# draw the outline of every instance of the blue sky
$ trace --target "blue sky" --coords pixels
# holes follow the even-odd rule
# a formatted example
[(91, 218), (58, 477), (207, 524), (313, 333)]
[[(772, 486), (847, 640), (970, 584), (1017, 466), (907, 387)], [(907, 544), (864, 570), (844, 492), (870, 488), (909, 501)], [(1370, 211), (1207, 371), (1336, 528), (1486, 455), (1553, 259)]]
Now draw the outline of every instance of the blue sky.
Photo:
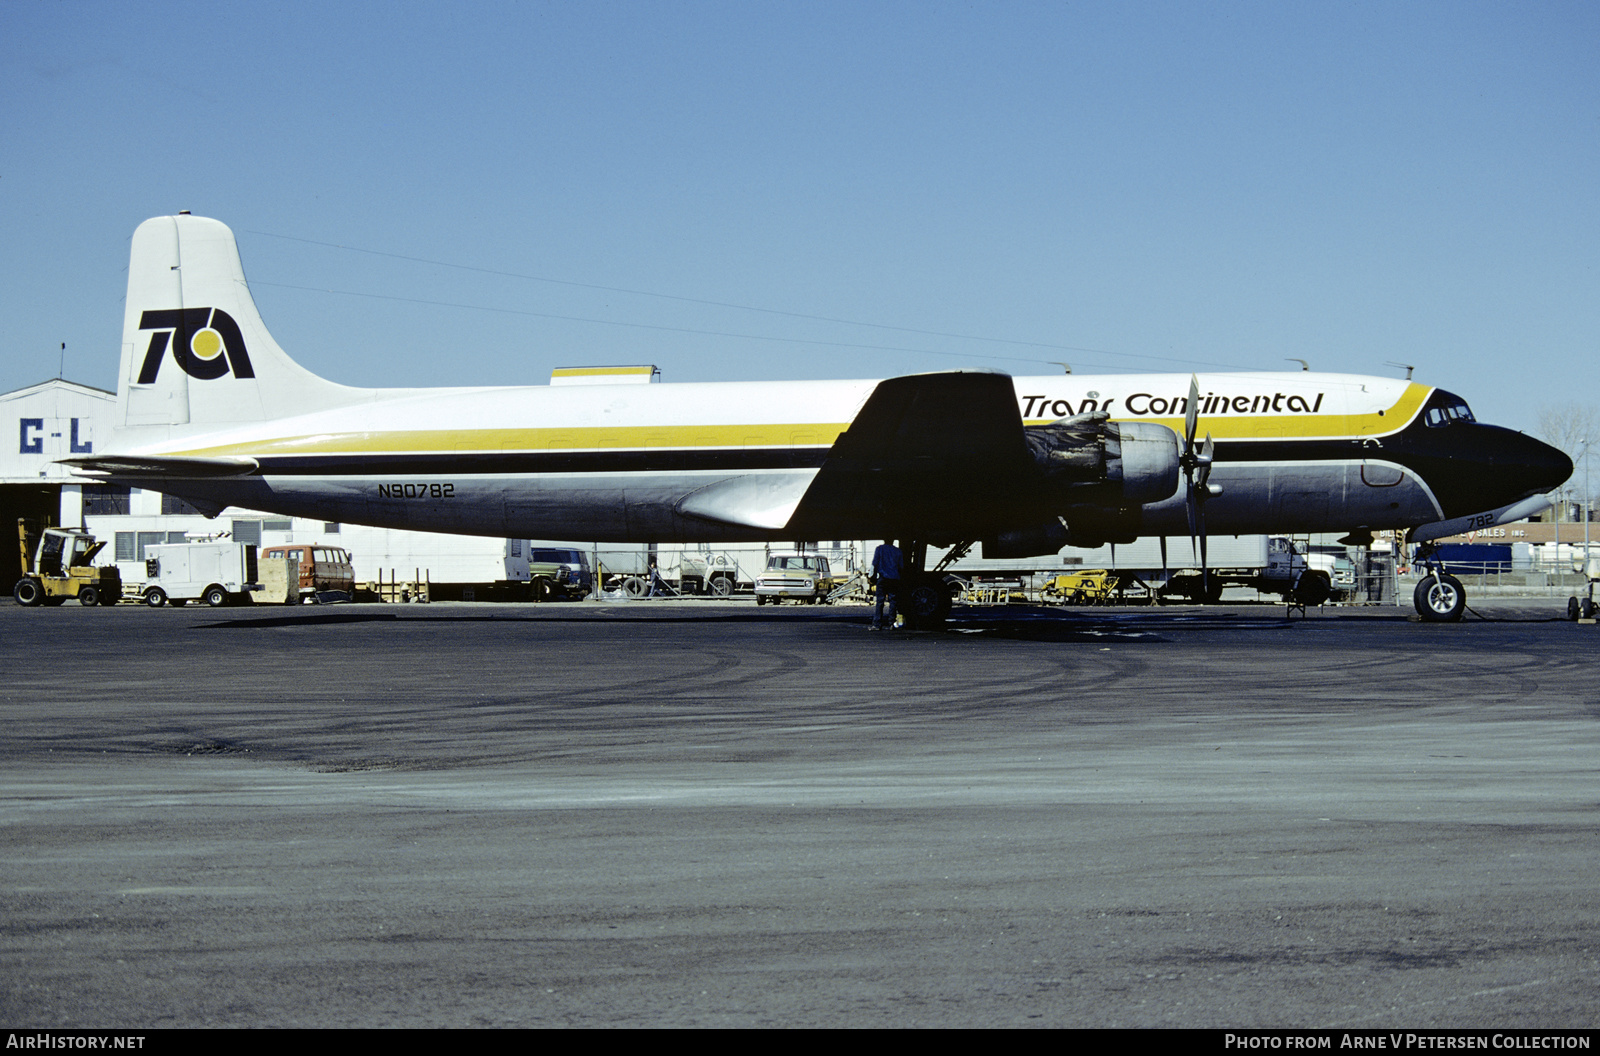
[(1600, 7), (1592, 3), (814, 3), (140, 4), (15, 0), (0, 6), (0, 306), (7, 320), (0, 392), (54, 376), (63, 340), (68, 378), (113, 388), (130, 233), (143, 218), (187, 208), (233, 226), (261, 312), (280, 343), (311, 370), (357, 385), (541, 384), (556, 365), (653, 361), (670, 381), (873, 377), (970, 365), (1027, 373), (1156, 370), (1312, 368), (1396, 376), (1393, 360), (1466, 397), (1483, 419), (1533, 431), (1542, 405), (1600, 399)]

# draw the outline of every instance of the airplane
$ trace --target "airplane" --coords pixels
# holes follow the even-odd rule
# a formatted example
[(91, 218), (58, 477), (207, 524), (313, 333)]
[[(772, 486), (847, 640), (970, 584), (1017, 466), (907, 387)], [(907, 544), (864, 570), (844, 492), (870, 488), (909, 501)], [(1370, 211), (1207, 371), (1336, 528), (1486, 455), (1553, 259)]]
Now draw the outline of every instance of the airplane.
[[(835, 538), (899, 538), (907, 558), (902, 600), (912, 621), (935, 626), (948, 611), (951, 598), (925, 560), (928, 545), (1011, 559), (1187, 531), (1203, 552), (1207, 534), (1345, 532), (1351, 543), (1371, 542), (1371, 532), (1407, 528), (1414, 543), (1526, 517), (1543, 509), (1574, 468), (1565, 454), (1522, 433), (1477, 422), (1462, 398), (1410, 380), (1311, 372), (1013, 377), (993, 371), (963, 370), (869, 380), (639, 384), (554, 384), (629, 379), (630, 370), (517, 387), (355, 388), (322, 379), (294, 362), (269, 335), (249, 291), (234, 236), (222, 222), (185, 213), (146, 220), (133, 234), (114, 432), (106, 451), (63, 461), (88, 477), (171, 493), (213, 516), (227, 506), (383, 527), (511, 537), (581, 538), (604, 542), (745, 541)], [(1426, 620), (1459, 619), (1466, 601), (1460, 582), (1432, 562), (1414, 600)]]

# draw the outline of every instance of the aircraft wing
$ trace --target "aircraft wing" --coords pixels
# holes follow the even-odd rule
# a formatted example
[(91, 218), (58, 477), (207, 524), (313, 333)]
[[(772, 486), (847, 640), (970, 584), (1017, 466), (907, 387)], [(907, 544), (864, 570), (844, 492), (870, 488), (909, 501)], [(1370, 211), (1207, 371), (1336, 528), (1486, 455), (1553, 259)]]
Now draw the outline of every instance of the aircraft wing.
[(1027, 496), (1025, 483), (1037, 476), (1010, 376), (985, 372), (950, 372), (899, 377), (880, 382), (845, 433), (841, 434), (795, 510), (794, 526), (848, 523), (865, 530), (889, 531), (900, 526), (923, 525), (954, 531), (985, 527), (1007, 520), (1007, 512)]

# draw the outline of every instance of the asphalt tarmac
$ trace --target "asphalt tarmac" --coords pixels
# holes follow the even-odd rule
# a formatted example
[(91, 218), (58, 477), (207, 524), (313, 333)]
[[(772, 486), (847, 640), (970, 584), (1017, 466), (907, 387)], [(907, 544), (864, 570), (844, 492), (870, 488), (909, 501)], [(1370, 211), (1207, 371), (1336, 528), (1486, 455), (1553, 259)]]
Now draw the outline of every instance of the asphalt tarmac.
[(1598, 629), (1559, 621), (1561, 598), (1475, 604), (1489, 620), (1430, 626), (1394, 609), (1332, 609), (1289, 622), (1280, 607), (967, 611), (943, 633), (868, 633), (865, 609), (675, 603), (26, 610), (0, 603), (0, 1024), (8, 1027), (401, 1026), (1038, 1026), (1594, 1028), (1600, 1021), (1600, 669)]

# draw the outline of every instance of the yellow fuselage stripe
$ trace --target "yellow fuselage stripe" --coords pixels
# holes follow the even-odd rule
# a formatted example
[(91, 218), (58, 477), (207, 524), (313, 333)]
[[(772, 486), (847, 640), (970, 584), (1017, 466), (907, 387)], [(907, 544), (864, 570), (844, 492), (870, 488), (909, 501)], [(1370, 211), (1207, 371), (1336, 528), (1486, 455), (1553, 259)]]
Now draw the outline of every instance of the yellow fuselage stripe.
[[(356, 453), (495, 452), (566, 450), (627, 450), (778, 447), (831, 447), (849, 423), (785, 423), (778, 424), (415, 430), (330, 432), (188, 449), (170, 454), (200, 457), (235, 455), (259, 456)], [(1431, 390), (1413, 382), (1395, 405), (1381, 413), (1346, 415), (1291, 413), (1199, 417), (1199, 435), (1211, 434), (1218, 441), (1261, 439), (1278, 440), (1380, 436), (1397, 432), (1413, 420)], [(1154, 423), (1183, 434), (1186, 422), (1180, 417), (1113, 419)], [(1052, 419), (1031, 419), (1024, 424), (1037, 426)]]

